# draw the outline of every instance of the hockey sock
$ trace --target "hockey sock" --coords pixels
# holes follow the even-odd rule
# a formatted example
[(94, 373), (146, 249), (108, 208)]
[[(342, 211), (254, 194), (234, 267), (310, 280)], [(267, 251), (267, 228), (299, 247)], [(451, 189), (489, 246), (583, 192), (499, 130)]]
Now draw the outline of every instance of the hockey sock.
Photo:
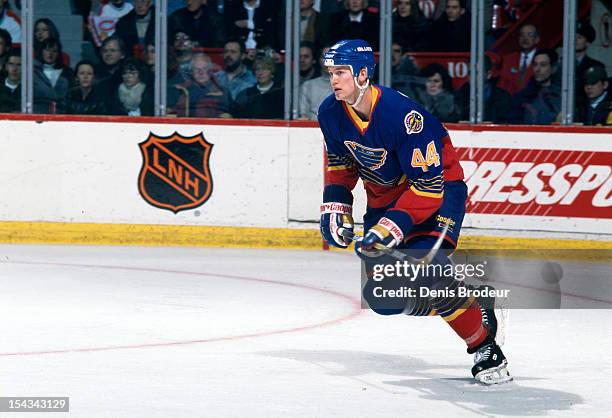
[(456, 334), (466, 342), (468, 349), (472, 349), (480, 345), (487, 338), (487, 330), (482, 323), (482, 317), (477, 300), (471, 300), (466, 308), (457, 309), (452, 312), (445, 315), (441, 315), (443, 318), (455, 332)]

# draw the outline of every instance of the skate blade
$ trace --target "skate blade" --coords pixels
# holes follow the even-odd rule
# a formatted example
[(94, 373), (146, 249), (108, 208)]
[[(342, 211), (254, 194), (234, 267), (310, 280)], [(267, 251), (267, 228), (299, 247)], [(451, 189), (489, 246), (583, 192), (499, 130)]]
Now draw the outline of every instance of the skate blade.
[(507, 364), (502, 364), (500, 366), (482, 371), (476, 374), (475, 379), (479, 382), (486, 385), (490, 385), (501, 384), (509, 382), (513, 380), (513, 377), (509, 373), (507, 369)]

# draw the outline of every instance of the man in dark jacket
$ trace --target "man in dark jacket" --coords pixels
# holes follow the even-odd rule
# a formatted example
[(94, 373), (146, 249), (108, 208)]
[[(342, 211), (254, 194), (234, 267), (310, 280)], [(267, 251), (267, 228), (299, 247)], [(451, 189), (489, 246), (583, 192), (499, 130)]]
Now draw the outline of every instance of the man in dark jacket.
[(3, 69), (6, 75), (0, 83), (0, 112), (5, 113), (21, 112), (21, 54), (19, 50), (13, 50), (9, 52), (6, 63)]
[(198, 43), (199, 47), (214, 48), (222, 47), (225, 39), (222, 16), (213, 8), (208, 5), (206, 0), (191, 0), (186, 2), (187, 6), (177, 10), (171, 14), (168, 21), (169, 33), (174, 33), (179, 30), (189, 34), (192, 40)]
[(586, 105), (587, 99), (585, 95), (584, 84), (584, 78), (586, 71), (592, 67), (598, 66), (604, 68), (606, 67), (602, 62), (592, 58), (587, 55), (587, 49), (594, 41), (596, 37), (595, 29), (587, 22), (580, 22), (577, 27), (576, 33), (575, 48), (576, 67), (575, 74), (575, 102), (577, 107), (582, 107)]
[(376, 50), (378, 50), (379, 38), (379, 16), (367, 11), (368, 5), (368, 0), (345, 0), (345, 4), (346, 10), (333, 14), (330, 20), (330, 42), (333, 43), (343, 39), (361, 39), (365, 40)]
[(134, 0), (134, 9), (124, 16), (120, 18), (116, 25), (114, 35), (118, 36), (124, 41), (125, 45), (126, 56), (142, 55), (145, 45), (148, 41), (152, 41), (155, 37), (155, 11), (152, 5), (152, 0)]
[(471, 33), (470, 24), (470, 18), (465, 8), (465, 0), (447, 0), (445, 13), (433, 23), (431, 32), (432, 36), (432, 46), (435, 51), (448, 52), (470, 52), (470, 46)]
[(532, 63), (533, 71), (534, 75), (525, 88), (517, 93), (513, 99), (513, 105), (509, 121), (511, 123), (534, 125), (547, 125), (557, 121), (561, 107), (561, 88), (558, 82), (558, 77), (555, 77), (557, 68), (558, 56), (554, 50), (546, 49), (536, 51)]
[(577, 119), (587, 125), (612, 125), (612, 96), (607, 90), (609, 86), (606, 70), (599, 66), (595, 66), (586, 70), (583, 77), (584, 93), (586, 97), (586, 101), (578, 110), (577, 115)]

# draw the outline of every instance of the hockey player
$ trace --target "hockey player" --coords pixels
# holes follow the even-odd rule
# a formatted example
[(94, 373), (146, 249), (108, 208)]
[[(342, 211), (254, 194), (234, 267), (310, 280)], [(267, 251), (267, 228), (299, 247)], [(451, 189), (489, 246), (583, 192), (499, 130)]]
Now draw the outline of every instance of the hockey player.
[[(350, 241), (341, 234), (341, 229), (353, 231), (352, 207), (353, 199), (352, 191), (359, 177), (363, 180), (367, 196), (367, 209), (364, 219), (364, 238), (356, 243), (356, 252), (371, 268), (381, 254), (375, 246), (413, 250), (425, 250), (432, 248), (444, 225), (449, 224), (444, 246), (452, 250), (456, 245), (464, 215), (467, 192), (463, 172), (447, 131), (439, 121), (413, 100), (392, 89), (369, 84), (375, 65), (372, 47), (364, 40), (343, 40), (334, 45), (325, 55), (324, 65), (329, 73), (333, 94), (326, 98), (320, 106), (318, 118), (325, 139), (328, 168), (326, 174), (320, 225), (323, 237), (331, 245), (346, 248)], [(475, 355), (472, 373), (476, 380), (488, 384), (511, 381), (504, 355), (495, 340), (497, 322), (492, 309), (483, 309), (473, 297), (390, 298), (381, 304), (374, 292), (376, 282), (370, 277), (362, 293), (374, 311), (385, 315), (402, 313), (415, 316), (440, 315), (467, 344), (468, 352)], [(439, 278), (428, 285), (433, 289), (455, 289), (464, 285), (457, 280)], [(400, 281), (386, 281), (393, 286), (399, 286)], [(449, 261), (441, 254), (442, 262)]]

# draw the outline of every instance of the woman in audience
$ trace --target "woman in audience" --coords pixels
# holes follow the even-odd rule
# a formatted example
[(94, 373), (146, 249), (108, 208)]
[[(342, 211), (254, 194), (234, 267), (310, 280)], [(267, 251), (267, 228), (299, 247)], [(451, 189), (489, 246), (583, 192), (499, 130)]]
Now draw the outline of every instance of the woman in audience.
[(34, 113), (52, 114), (65, 112), (65, 99), (70, 85), (73, 79), (73, 74), (70, 68), (64, 65), (62, 58), (62, 47), (60, 42), (53, 38), (47, 38), (40, 43), (39, 48), (36, 52), (36, 57), (33, 67), (33, 107)]
[(393, 42), (400, 44), (405, 52), (416, 51), (427, 51), (430, 47), (429, 35), (431, 23), (421, 15), (418, 7), (417, 0), (398, 0), (397, 5), (397, 9), (393, 14)]
[(430, 64), (422, 70), (420, 75), (425, 79), (425, 88), (417, 91), (417, 99), (429, 112), (444, 122), (458, 122), (460, 113), (458, 106), (456, 106), (452, 92), (452, 81), (445, 68), (439, 64)]
[(95, 71), (94, 64), (88, 60), (82, 60), (75, 66), (75, 77), (76, 83), (74, 87), (70, 89), (67, 97), (66, 112), (68, 114), (97, 115), (103, 115), (107, 113), (104, 99), (95, 83)]
[[(53, 38), (60, 41), (60, 35), (58, 30), (56, 26), (50, 19), (46, 18), (41, 18), (36, 21), (34, 28), (34, 36), (33, 43), (34, 51), (37, 51), (43, 41), (49, 38)], [(61, 58), (65, 66), (70, 66), (70, 58), (68, 54), (62, 52)]]
[(121, 70), (122, 82), (117, 89), (113, 103), (113, 108), (109, 109), (111, 114), (134, 116), (152, 116), (154, 107), (153, 102), (154, 92), (147, 88), (144, 70), (140, 61), (134, 58), (127, 58), (121, 65)]

